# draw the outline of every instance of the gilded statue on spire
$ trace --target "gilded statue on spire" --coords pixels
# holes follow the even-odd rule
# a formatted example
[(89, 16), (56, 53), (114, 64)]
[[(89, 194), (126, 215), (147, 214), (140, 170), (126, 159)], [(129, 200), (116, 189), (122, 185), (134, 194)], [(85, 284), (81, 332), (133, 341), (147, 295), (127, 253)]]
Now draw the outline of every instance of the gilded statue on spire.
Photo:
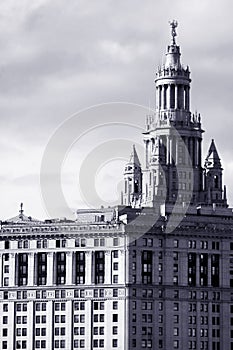
[(171, 27), (172, 43), (172, 45), (176, 45), (175, 38), (177, 36), (176, 29), (178, 25), (178, 22), (175, 20), (171, 21), (169, 21), (169, 23)]

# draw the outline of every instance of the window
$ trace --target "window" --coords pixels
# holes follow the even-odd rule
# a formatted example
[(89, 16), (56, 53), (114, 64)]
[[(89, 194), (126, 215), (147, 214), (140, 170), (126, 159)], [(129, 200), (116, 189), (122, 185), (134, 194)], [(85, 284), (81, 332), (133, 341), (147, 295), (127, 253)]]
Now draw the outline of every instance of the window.
[(118, 347), (118, 340), (117, 339), (113, 339), (112, 342), (112, 346), (113, 348)]
[(119, 263), (115, 262), (113, 264), (113, 270), (118, 270), (118, 264)]
[(8, 277), (4, 277), (4, 286), (9, 286), (9, 278)]
[(5, 265), (4, 268), (4, 273), (9, 273), (9, 265)]
[(56, 254), (56, 283), (57, 285), (61, 284), (65, 284), (66, 280), (66, 254), (63, 252), (59, 252), (57, 253)]
[(20, 286), (27, 285), (28, 279), (28, 254), (26, 253), (22, 253), (18, 254), (18, 285)]
[(95, 251), (95, 284), (100, 284), (104, 283), (104, 279), (105, 263), (105, 258), (104, 251)]
[(148, 238), (147, 241), (147, 246), (152, 247), (153, 245), (153, 239), (152, 238)]
[(3, 304), (3, 312), (8, 312), (8, 304)]
[(103, 246), (101, 247), (105, 246), (105, 239), (104, 238), (100, 238), (100, 246)]
[(85, 253), (83, 252), (76, 252), (76, 284), (84, 284), (85, 282)]
[(114, 250), (113, 253), (113, 258), (118, 258), (119, 257), (119, 253), (118, 250)]
[(112, 321), (114, 322), (118, 322), (118, 314), (113, 314), (112, 317)]
[(146, 250), (142, 251), (141, 261), (142, 267), (142, 283), (145, 284), (151, 284), (152, 282), (152, 251), (149, 251)]
[(37, 285), (46, 285), (47, 281), (47, 253), (42, 253), (42, 252), (37, 254)]
[[(118, 335), (118, 327), (117, 326), (113, 326), (112, 329), (112, 334), (116, 335), (117, 333)], [(132, 334), (136, 334), (136, 327), (132, 327), (135, 328), (135, 333)]]
[(118, 246), (119, 244), (119, 238), (113, 238), (113, 246)]
[(118, 283), (118, 275), (113, 275), (113, 283)]

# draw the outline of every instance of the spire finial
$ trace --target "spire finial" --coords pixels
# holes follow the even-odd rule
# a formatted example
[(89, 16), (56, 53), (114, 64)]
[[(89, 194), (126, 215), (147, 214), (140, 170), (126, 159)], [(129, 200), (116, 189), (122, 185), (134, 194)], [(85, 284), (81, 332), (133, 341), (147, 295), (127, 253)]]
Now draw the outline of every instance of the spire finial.
[(173, 21), (169, 21), (169, 23), (171, 27), (172, 43), (172, 45), (176, 45), (175, 37), (177, 36), (176, 29), (178, 25), (178, 22), (175, 20), (171, 20)]
[(19, 211), (20, 215), (23, 215), (24, 210), (23, 209), (23, 203), (20, 203), (20, 210)]

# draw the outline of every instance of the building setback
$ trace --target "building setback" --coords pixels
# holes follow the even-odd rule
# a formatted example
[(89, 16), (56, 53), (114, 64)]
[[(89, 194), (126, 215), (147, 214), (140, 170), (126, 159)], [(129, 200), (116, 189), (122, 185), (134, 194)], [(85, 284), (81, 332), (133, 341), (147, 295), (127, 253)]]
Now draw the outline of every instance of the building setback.
[(0, 349), (48, 349), (86, 349), (125, 350), (138, 349), (167, 350), (180, 349), (233, 350), (233, 214), (227, 203), (226, 189), (222, 183), (222, 165), (213, 139), (204, 164), (202, 166), (202, 138), (201, 117), (197, 114), (193, 115), (190, 110), (190, 70), (182, 66), (180, 60), (180, 48), (176, 43), (176, 32), (177, 22), (171, 22), (172, 40), (167, 49), (165, 63), (158, 69), (155, 80), (156, 92), (156, 105), (154, 113), (146, 117), (146, 127), (143, 136), (145, 147), (145, 169), (143, 169), (134, 146), (124, 172), (124, 188), (121, 205), (114, 208), (90, 210), (77, 210), (77, 220), (51, 220), (39, 221), (25, 215), (22, 205), (18, 216), (1, 223), (0, 252)]

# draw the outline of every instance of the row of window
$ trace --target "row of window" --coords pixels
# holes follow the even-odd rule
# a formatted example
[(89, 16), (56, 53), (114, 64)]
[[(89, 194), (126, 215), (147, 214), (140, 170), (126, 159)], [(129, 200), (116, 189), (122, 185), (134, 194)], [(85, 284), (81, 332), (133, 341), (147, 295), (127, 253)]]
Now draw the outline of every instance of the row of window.
[[(40, 252), (35, 255), (35, 264), (34, 285), (46, 285), (47, 281), (48, 266), (48, 260), (47, 253)], [(28, 284), (29, 271), (28, 260), (28, 253), (20, 253), (15, 256), (16, 262), (16, 276), (15, 281), (16, 285), (23, 286)], [(58, 285), (66, 283), (66, 278), (67, 258), (65, 252), (57, 252), (54, 256), (53, 263), (55, 267), (53, 277), (53, 283)], [(73, 275), (73, 279), (72, 283), (79, 284), (85, 284), (86, 270), (86, 260), (84, 252), (76, 252), (74, 257), (72, 255), (72, 265), (75, 272)], [(105, 251), (94, 251), (94, 270), (95, 274), (94, 277), (95, 284), (104, 283), (105, 277)], [(116, 273), (112, 275), (112, 283), (118, 283), (118, 277), (117, 273), (119, 268), (118, 262), (114, 261), (112, 265), (112, 269)], [(9, 277), (4, 277), (4, 286), (9, 286)], [(4, 267), (8, 274), (9, 270), (9, 265)]]
[[(30, 248), (30, 241), (25, 239), (23, 240), (18, 240), (17, 243), (17, 247), (20, 249), (24, 248), (25, 249), (26, 249)], [(74, 246), (77, 247), (86, 247), (87, 243), (85, 238), (76, 238), (74, 241)], [(40, 249), (41, 248), (46, 248), (50, 247), (47, 239), (42, 239), (44, 240), (37, 240), (36, 243), (36, 247)], [(68, 240), (66, 239), (56, 239), (55, 244), (56, 248), (63, 248), (67, 247), (67, 244)], [(95, 247), (102, 246), (102, 247), (106, 245), (106, 239), (104, 238), (95, 238), (94, 241), (94, 245)], [(113, 247), (115, 247), (119, 245), (119, 237), (114, 237), (112, 243), (113, 241)], [(4, 244), (4, 248), (6, 249), (10, 249), (11, 247), (11, 241), (5, 241)], [(109, 238), (108, 241), (109, 243)]]
[[(58, 289), (56, 290), (55, 291), (55, 299), (65, 299), (66, 297), (66, 290), (62, 289)], [(85, 298), (85, 289), (75, 289), (74, 292), (74, 298)], [(102, 298), (106, 295), (105, 294), (103, 287), (98, 289), (94, 289), (94, 297), (97, 298)], [(47, 291), (45, 290), (37, 290), (36, 293), (36, 299), (46, 299), (47, 297)], [(17, 299), (27, 299), (28, 297), (28, 292), (26, 291), (18, 291), (17, 294)], [(113, 288), (113, 297), (118, 297), (118, 290), (117, 288)], [(3, 295), (5, 300), (9, 299), (8, 298), (8, 292), (4, 291)], [(7, 307), (9, 306), (4, 306)]]
[[(213, 242), (203, 241), (189, 240), (188, 242), (188, 246), (186, 247), (193, 249), (199, 248), (202, 249), (206, 249), (219, 250), (220, 248), (220, 242), (218, 241), (211, 241)], [(142, 245), (148, 247), (154, 247), (152, 246), (156, 245), (156, 247), (163, 247), (164, 241), (163, 243), (163, 239), (153, 240), (153, 238), (143, 238)], [(173, 246), (174, 248), (178, 248), (179, 246), (179, 240), (175, 239), (173, 241)], [(137, 241), (135, 240), (132, 245), (136, 246), (137, 245)], [(198, 247), (197, 245), (198, 242)], [(232, 246), (233, 248), (233, 243)]]

